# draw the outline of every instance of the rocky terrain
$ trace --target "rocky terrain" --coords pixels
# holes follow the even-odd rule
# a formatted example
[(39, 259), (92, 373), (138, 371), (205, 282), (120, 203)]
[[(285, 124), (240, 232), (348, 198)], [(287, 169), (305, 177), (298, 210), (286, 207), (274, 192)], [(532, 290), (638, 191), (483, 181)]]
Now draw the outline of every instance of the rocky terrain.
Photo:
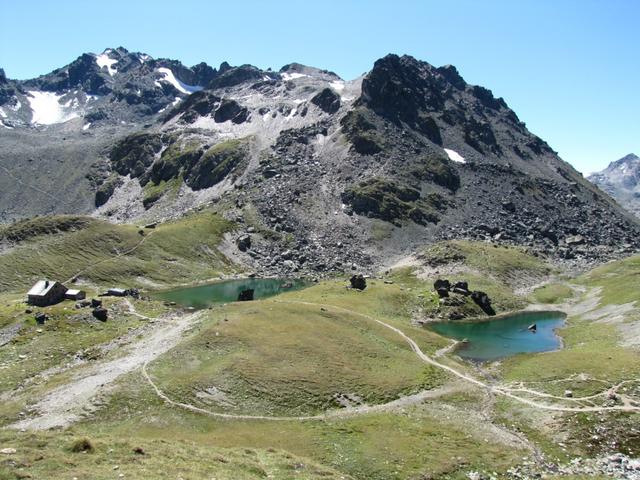
[(610, 163), (608, 167), (600, 172), (591, 174), (588, 179), (614, 198), (625, 208), (637, 216), (640, 216), (640, 159), (636, 154), (631, 153), (616, 161)]
[(18, 82), (0, 75), (0, 167), (6, 175), (0, 176), (0, 221), (7, 222), (37, 214), (88, 213), (122, 223), (163, 221), (213, 202), (225, 207), (225, 216), (239, 226), (228, 240), (239, 243), (232, 255), (262, 272), (320, 272), (370, 268), (406, 254), (433, 240), (464, 238), (519, 244), (567, 262), (593, 262), (634, 251), (640, 246), (640, 223), (558, 157), (549, 145), (529, 131), (507, 104), (486, 88), (467, 84), (454, 66), (436, 67), (408, 56), (387, 55), (362, 77), (347, 82), (332, 72), (298, 64), (287, 65), (276, 71), (224, 64), (216, 69), (202, 63), (192, 67), (119, 48), (83, 55), (69, 65), (37, 78)]

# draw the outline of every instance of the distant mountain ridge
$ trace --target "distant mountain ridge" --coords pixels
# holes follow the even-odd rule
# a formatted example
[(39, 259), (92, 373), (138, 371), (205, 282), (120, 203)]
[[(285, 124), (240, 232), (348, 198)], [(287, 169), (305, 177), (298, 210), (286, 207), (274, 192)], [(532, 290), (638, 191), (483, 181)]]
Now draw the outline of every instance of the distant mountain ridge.
[(388, 55), (376, 61), (366, 75), (346, 82), (333, 72), (292, 62), (277, 71), (263, 70), (247, 64), (235, 67), (223, 62), (217, 69), (201, 63), (190, 68), (175, 60), (156, 59), (118, 47), (99, 54), (84, 54), (68, 65), (33, 80), (15, 81), (0, 77), (0, 170), (0, 223), (39, 214), (85, 213), (119, 222), (151, 222), (175, 218), (212, 202), (224, 206), (224, 215), (237, 224), (240, 233), (253, 236), (251, 248), (240, 256), (273, 275), (285, 271), (334, 271), (349, 265), (368, 265), (404, 255), (427, 243), (450, 238), (482, 239), (524, 245), (558, 258), (590, 261), (640, 248), (640, 223), (560, 158), (546, 142), (530, 132), (512, 109), (487, 88), (467, 84), (454, 66), (437, 67), (409, 56)]
[(601, 171), (589, 175), (588, 179), (615, 198), (621, 205), (640, 217), (640, 157), (631, 153), (618, 160), (611, 162), (607, 168)]
[[(0, 70), (0, 122), (7, 127), (61, 123), (71, 118), (84, 117), (90, 122), (113, 123), (124, 121), (135, 121), (162, 111), (184, 96), (207, 87), (213, 82), (230, 85), (248, 78), (262, 78), (263, 73), (255, 67), (250, 66), (232, 67), (224, 61), (217, 70), (203, 62), (188, 68), (177, 60), (155, 59), (145, 53), (131, 52), (122, 47), (105, 49), (101, 54), (85, 53), (69, 64), (39, 77), (26, 80), (10, 80)], [(42, 115), (42, 110), (47, 110), (47, 114)]]

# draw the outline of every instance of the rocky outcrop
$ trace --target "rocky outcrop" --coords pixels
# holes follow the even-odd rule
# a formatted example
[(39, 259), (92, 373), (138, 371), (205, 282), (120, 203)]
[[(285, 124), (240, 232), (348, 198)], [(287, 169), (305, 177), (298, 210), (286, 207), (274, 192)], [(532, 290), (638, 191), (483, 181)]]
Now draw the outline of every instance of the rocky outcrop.
[(311, 103), (317, 106), (326, 113), (332, 114), (338, 111), (341, 105), (340, 100), (340, 96), (333, 91), (331, 88), (326, 88), (311, 98)]
[(347, 188), (342, 195), (343, 202), (351, 207), (355, 213), (381, 219), (399, 225), (404, 221), (410, 220), (423, 225), (438, 222), (438, 217), (432, 204), (437, 203), (437, 199), (422, 199), (420, 192), (410, 187), (402, 186), (394, 182), (379, 178), (373, 178)]
[(232, 87), (245, 82), (262, 80), (266, 74), (266, 73), (256, 67), (249, 65), (244, 65), (237, 67), (230, 67), (227, 63), (220, 66), (220, 72), (218, 76), (211, 81), (206, 87), (211, 90)]
[(114, 170), (123, 176), (130, 175), (134, 178), (141, 176), (151, 165), (155, 159), (155, 155), (162, 149), (163, 143), (160, 134), (137, 133), (128, 136), (114, 146), (109, 155)]
[(215, 111), (213, 115), (214, 120), (219, 123), (230, 121), (233, 123), (238, 124), (245, 122), (249, 116), (249, 112), (247, 108), (243, 107), (234, 100), (226, 99), (222, 99), (218, 107)]
[(181, 103), (176, 107), (169, 111), (164, 118), (165, 123), (179, 115), (181, 121), (188, 124), (193, 123), (200, 117), (211, 116), (218, 123), (229, 121), (233, 123), (238, 124), (245, 122), (249, 116), (249, 111), (234, 100), (222, 98), (209, 91), (200, 91), (190, 95), (187, 100)]
[(406, 56), (389, 55), (376, 61), (372, 70), (362, 81), (362, 95), (358, 103), (371, 109), (378, 114), (400, 125), (404, 125), (424, 135), (435, 144), (442, 144), (442, 139), (439, 127), (432, 114), (444, 109), (446, 93), (438, 76), (429, 74), (433, 68)]

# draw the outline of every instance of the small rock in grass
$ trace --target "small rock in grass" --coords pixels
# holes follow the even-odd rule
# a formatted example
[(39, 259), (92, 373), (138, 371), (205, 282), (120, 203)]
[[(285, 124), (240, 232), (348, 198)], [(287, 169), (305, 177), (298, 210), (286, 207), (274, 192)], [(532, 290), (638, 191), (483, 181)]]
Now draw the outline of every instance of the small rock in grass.
[(13, 454), (14, 454), (18, 451), (14, 448), (4, 448), (0, 450), (0, 454), (10, 455)]

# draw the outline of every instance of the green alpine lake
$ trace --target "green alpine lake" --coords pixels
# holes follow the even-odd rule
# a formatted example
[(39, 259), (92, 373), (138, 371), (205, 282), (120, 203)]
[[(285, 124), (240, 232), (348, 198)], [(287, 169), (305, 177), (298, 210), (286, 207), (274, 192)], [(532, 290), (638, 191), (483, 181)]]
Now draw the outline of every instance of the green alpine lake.
[[(439, 334), (459, 341), (467, 340), (456, 347), (456, 354), (464, 358), (475, 361), (490, 361), (515, 355), (521, 353), (543, 352), (560, 349), (563, 343), (555, 331), (564, 325), (566, 314), (556, 311), (543, 311), (539, 312), (523, 312), (501, 317), (479, 321), (454, 321), (429, 323), (427, 328)], [(528, 329), (534, 323), (536, 327), (535, 331)]]
[(240, 293), (247, 290), (253, 290), (253, 299), (258, 299), (270, 297), (286, 291), (297, 290), (307, 285), (303, 280), (297, 279), (262, 278), (245, 278), (218, 282), (197, 286), (174, 289), (157, 293), (158, 298), (186, 307), (201, 309), (206, 308), (215, 304), (225, 303), (238, 301)]

